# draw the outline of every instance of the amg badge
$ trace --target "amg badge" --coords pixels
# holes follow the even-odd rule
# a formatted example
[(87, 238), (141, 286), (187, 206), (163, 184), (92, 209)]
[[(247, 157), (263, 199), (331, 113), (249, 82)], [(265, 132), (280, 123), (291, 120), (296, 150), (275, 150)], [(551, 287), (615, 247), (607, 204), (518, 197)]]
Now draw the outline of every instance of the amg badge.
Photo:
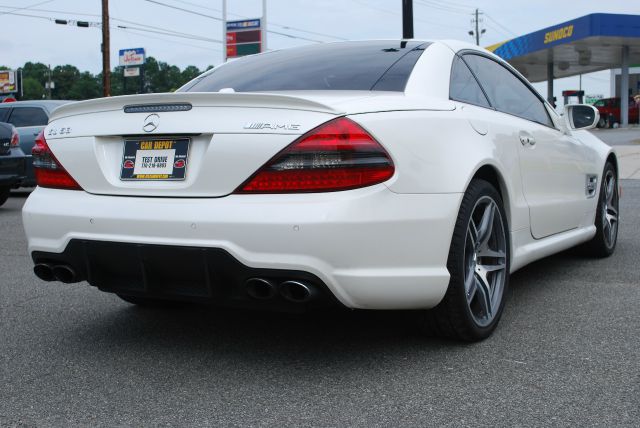
[(296, 131), (300, 129), (300, 124), (278, 123), (274, 123), (252, 122), (248, 122), (244, 127), (244, 129), (258, 129), (283, 130)]

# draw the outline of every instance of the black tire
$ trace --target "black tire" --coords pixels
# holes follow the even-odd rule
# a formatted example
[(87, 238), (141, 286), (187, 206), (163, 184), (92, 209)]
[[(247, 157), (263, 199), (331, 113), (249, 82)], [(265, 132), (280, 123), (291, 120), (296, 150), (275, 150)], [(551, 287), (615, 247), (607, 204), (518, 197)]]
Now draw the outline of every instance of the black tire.
[(607, 126), (607, 122), (606, 118), (602, 117), (601, 116), (597, 125), (597, 128), (606, 128)]
[[(607, 162), (604, 168), (602, 176), (595, 218), (596, 233), (593, 239), (585, 244), (584, 247), (588, 255), (600, 258), (609, 257), (615, 250), (617, 242), (619, 219), (619, 193), (618, 178), (616, 170), (614, 166), (611, 162)], [(613, 193), (608, 194), (608, 189)], [(614, 180), (612, 186), (610, 180)]]
[(10, 195), (10, 187), (0, 187), (0, 206), (2, 206), (8, 199)]
[[(447, 264), (450, 275), (450, 282), (444, 298), (437, 306), (424, 314), (425, 326), (428, 332), (443, 337), (466, 341), (478, 341), (489, 337), (496, 327), (502, 314), (509, 280), (510, 254), (509, 230), (501, 196), (491, 184), (484, 180), (474, 179), (470, 184), (463, 198), (453, 234)], [(484, 273), (485, 284), (495, 281), (495, 293), (479, 294), (492, 296), (489, 300), (498, 299), (494, 308), (488, 301), (482, 300), (490, 310), (486, 311), (486, 323), (480, 322), (475, 311), (481, 311), (473, 297), (465, 283), (465, 279), (473, 282), (476, 296), (483, 287), (477, 286), (479, 268), (487, 266), (487, 262), (504, 267), (492, 273), (490, 281), (486, 269)], [(476, 229), (477, 210), (482, 210), (480, 203), (490, 204), (489, 200), (494, 202), (493, 227), (496, 238), (488, 238), (484, 251), (477, 247), (482, 240), (481, 228)], [(489, 251), (504, 256), (483, 256)], [(472, 233), (472, 223), (478, 239), (474, 241)], [(502, 247), (501, 252), (493, 250), (498, 247)], [(496, 211), (500, 216), (495, 216)], [(499, 233), (503, 238), (498, 238)]]

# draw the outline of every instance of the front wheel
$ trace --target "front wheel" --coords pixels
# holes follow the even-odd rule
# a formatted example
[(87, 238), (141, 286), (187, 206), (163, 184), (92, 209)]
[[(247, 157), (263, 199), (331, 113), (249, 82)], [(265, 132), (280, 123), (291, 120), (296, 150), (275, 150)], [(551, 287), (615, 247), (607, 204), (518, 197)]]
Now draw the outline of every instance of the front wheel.
[(467, 341), (477, 341), (489, 337), (497, 325), (504, 307), (504, 298), (509, 281), (510, 245), (507, 222), (502, 199), (497, 190), (488, 181), (473, 179), (465, 193), (454, 230), (448, 258), (447, 266), (450, 273), (450, 282), (445, 296), (438, 306), (426, 313), (427, 328), (438, 335), (445, 336)]
[(10, 187), (0, 187), (0, 206), (2, 206), (8, 199), (10, 195)]

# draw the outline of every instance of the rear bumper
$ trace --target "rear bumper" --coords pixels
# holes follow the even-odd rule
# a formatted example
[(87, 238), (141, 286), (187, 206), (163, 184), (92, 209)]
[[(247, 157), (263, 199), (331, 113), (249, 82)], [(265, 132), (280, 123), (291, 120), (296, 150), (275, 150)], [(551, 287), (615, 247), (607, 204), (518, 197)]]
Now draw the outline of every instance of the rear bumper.
[[(129, 296), (148, 297), (167, 300), (194, 301), (226, 306), (264, 308), (286, 311), (296, 311), (310, 307), (334, 306), (337, 302), (320, 279), (306, 272), (271, 269), (258, 269), (245, 266), (224, 250), (217, 248), (192, 247), (78, 240), (70, 240), (63, 253), (32, 252), (34, 264), (45, 264), (51, 267), (63, 265), (71, 268), (74, 274), (73, 282), (86, 281), (103, 291)], [(312, 289), (314, 298), (304, 302), (289, 301), (278, 293), (278, 288), (287, 281), (297, 281)], [(250, 297), (247, 291), (247, 280), (259, 278), (273, 284), (273, 294), (259, 299)]]
[(23, 209), (23, 219), (30, 251), (34, 257), (40, 253), (63, 254), (72, 240), (185, 247), (222, 250), (247, 268), (295, 271), (310, 275), (326, 286), (341, 303), (350, 308), (375, 309), (405, 309), (434, 307), (441, 300), (447, 288), (449, 279), (446, 263), (451, 236), (462, 194), (395, 194), (382, 185), (352, 191), (320, 194), (280, 195), (233, 195), (222, 198), (147, 198), (92, 195), (85, 192), (37, 188), (29, 197)]

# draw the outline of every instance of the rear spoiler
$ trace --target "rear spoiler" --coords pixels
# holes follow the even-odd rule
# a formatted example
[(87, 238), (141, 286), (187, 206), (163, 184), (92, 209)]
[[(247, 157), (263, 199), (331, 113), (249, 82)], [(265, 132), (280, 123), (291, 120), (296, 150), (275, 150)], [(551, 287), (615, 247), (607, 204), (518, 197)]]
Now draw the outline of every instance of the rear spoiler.
[(281, 109), (311, 111), (339, 115), (345, 114), (323, 103), (304, 98), (286, 95), (262, 93), (186, 93), (166, 93), (131, 95), (95, 99), (70, 103), (56, 108), (50, 117), (50, 122), (61, 118), (91, 113), (122, 110), (128, 105), (143, 106), (147, 104), (151, 105), (174, 104), (191, 105), (195, 107), (240, 107)]

